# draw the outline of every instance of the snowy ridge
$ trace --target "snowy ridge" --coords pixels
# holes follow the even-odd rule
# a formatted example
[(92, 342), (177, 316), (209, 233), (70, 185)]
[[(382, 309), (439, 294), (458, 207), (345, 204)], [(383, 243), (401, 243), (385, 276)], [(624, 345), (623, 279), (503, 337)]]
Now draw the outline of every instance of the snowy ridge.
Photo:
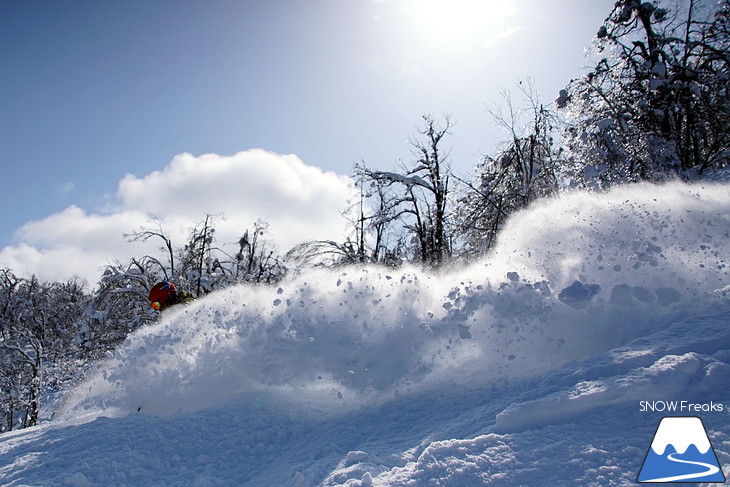
[(725, 404), (725, 413), (701, 414), (721, 465), (726, 471), (730, 462), (730, 428), (726, 419), (730, 404), (730, 280), (727, 266), (730, 253), (730, 187), (718, 184), (692, 185), (674, 183), (661, 186), (635, 185), (600, 195), (575, 194), (549, 201), (514, 216), (491, 257), (466, 268), (436, 275), (411, 268), (392, 270), (373, 268), (312, 272), (274, 288), (235, 288), (215, 293), (187, 307), (171, 310), (159, 323), (133, 334), (90, 380), (73, 391), (51, 425), (0, 438), (0, 482), (4, 485), (129, 485), (314, 486), (623, 485), (633, 483), (661, 414), (638, 412), (641, 400), (685, 400)]
[(730, 255), (730, 205), (726, 187), (709, 185), (705, 189), (673, 183), (653, 192), (639, 186), (617, 190), (602, 196), (580, 194), (554, 201), (515, 216), (503, 236), (493, 257), (462, 271), (436, 276), (413, 269), (389, 270), (376, 268), (313, 272), (273, 289), (236, 288), (222, 291), (169, 314), (157, 325), (134, 334), (88, 384), (84, 385), (68, 402), (66, 416), (118, 409), (121, 415), (141, 408), (151, 412), (200, 409), (240, 393), (264, 390), (308, 398), (314, 407), (339, 408), (444, 383), (470, 383), (508, 377), (523, 377), (558, 368), (566, 362), (596, 355), (666, 326), (667, 317), (678, 318), (725, 299), (717, 290), (727, 285), (726, 256)]

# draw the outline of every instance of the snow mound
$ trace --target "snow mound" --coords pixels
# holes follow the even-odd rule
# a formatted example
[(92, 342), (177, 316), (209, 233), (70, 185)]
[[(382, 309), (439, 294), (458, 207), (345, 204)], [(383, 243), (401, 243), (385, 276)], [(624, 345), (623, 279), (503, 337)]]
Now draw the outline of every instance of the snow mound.
[[(167, 311), (158, 324), (135, 332), (96, 373), (70, 396), (60, 417), (121, 415), (140, 410), (147, 412), (196, 411), (240, 396), (275, 395), (303, 411), (341, 411), (447, 385), (485, 384), (544, 375), (574, 361), (589, 359), (680, 322), (698, 309), (710, 309), (727, 303), (730, 247), (730, 193), (726, 185), (670, 183), (662, 186), (632, 185), (599, 195), (578, 193), (547, 201), (513, 216), (490, 257), (463, 269), (435, 274), (408, 267), (400, 269), (359, 268), (311, 272), (273, 288), (236, 287), (212, 294), (188, 306)], [(621, 393), (615, 384), (585, 384), (569, 393), (587, 398), (570, 404), (616, 399), (600, 395), (602, 387)], [(506, 430), (523, 428), (507, 410), (497, 424)], [(707, 368), (690, 357), (677, 360)], [(520, 416), (532, 407), (520, 405)], [(566, 399), (552, 396), (547, 400), (560, 402)]]
[(576, 194), (548, 201), (514, 216), (491, 257), (466, 268), (432, 275), (413, 268), (394, 270), (375, 268), (312, 272), (274, 288), (237, 288), (215, 293), (191, 305), (167, 311), (160, 322), (137, 332), (85, 383), (72, 392), (57, 422), (0, 435), (0, 485), (180, 485), (333, 487), (599, 485), (616, 487), (635, 483), (660, 419), (667, 415), (701, 416), (721, 469), (730, 472), (730, 388), (730, 281), (727, 270), (730, 202), (729, 186), (668, 184), (663, 186), (637, 185), (598, 195)]

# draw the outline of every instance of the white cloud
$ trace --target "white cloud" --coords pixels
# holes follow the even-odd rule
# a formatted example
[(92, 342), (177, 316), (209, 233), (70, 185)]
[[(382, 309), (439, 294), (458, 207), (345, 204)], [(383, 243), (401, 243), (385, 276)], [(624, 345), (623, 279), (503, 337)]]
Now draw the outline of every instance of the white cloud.
[(100, 268), (110, 261), (157, 252), (160, 242), (128, 243), (122, 235), (150, 225), (149, 218), (151, 214), (159, 216), (174, 245), (182, 245), (190, 228), (210, 214), (223, 215), (224, 219), (216, 222), (217, 245), (222, 246), (236, 241), (259, 218), (269, 221), (272, 240), (284, 251), (303, 240), (319, 238), (341, 240), (345, 232), (345, 221), (340, 214), (352, 190), (350, 178), (307, 165), (294, 155), (280, 155), (257, 149), (237, 153), (232, 156), (179, 154), (164, 168), (141, 177), (126, 175), (119, 183), (115, 203), (102, 213), (89, 213), (75, 205), (41, 220), (26, 223), (15, 234), (15, 245), (0, 250), (0, 267), (8, 267), (18, 274), (26, 276), (34, 273), (44, 280), (62, 280), (76, 274), (94, 283), (98, 278)]
[(28, 277), (34, 274), (44, 281), (64, 281), (73, 276), (81, 277), (92, 283), (96, 282), (104, 264), (111, 261), (108, 255), (103, 254), (102, 245), (90, 252), (85, 251), (79, 247), (63, 244), (59, 244), (49, 248), (39, 248), (26, 243), (21, 243), (15, 246), (9, 246), (0, 250), (0, 266), (10, 268), (16, 275)]

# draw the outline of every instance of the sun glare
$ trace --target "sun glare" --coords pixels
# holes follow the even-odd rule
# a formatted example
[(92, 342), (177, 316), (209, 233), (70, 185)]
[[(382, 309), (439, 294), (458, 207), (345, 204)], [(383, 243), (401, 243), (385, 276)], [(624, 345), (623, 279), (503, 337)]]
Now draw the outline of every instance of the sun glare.
[(404, 0), (404, 11), (409, 19), (413, 29), (417, 30), (419, 37), (423, 37), (434, 43), (447, 47), (485, 47), (491, 45), (498, 39), (515, 30), (515, 26), (510, 24), (511, 18), (515, 12), (513, 2), (506, 0)]

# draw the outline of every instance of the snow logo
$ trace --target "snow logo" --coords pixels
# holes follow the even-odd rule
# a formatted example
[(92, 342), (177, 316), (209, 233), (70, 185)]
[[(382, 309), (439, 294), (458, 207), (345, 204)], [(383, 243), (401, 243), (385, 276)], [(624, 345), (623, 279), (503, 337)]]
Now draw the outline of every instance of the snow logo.
[(663, 417), (656, 431), (636, 481), (640, 483), (649, 482), (662, 483), (683, 482), (697, 482), (720, 483), (725, 482), (725, 478), (700, 417)]

